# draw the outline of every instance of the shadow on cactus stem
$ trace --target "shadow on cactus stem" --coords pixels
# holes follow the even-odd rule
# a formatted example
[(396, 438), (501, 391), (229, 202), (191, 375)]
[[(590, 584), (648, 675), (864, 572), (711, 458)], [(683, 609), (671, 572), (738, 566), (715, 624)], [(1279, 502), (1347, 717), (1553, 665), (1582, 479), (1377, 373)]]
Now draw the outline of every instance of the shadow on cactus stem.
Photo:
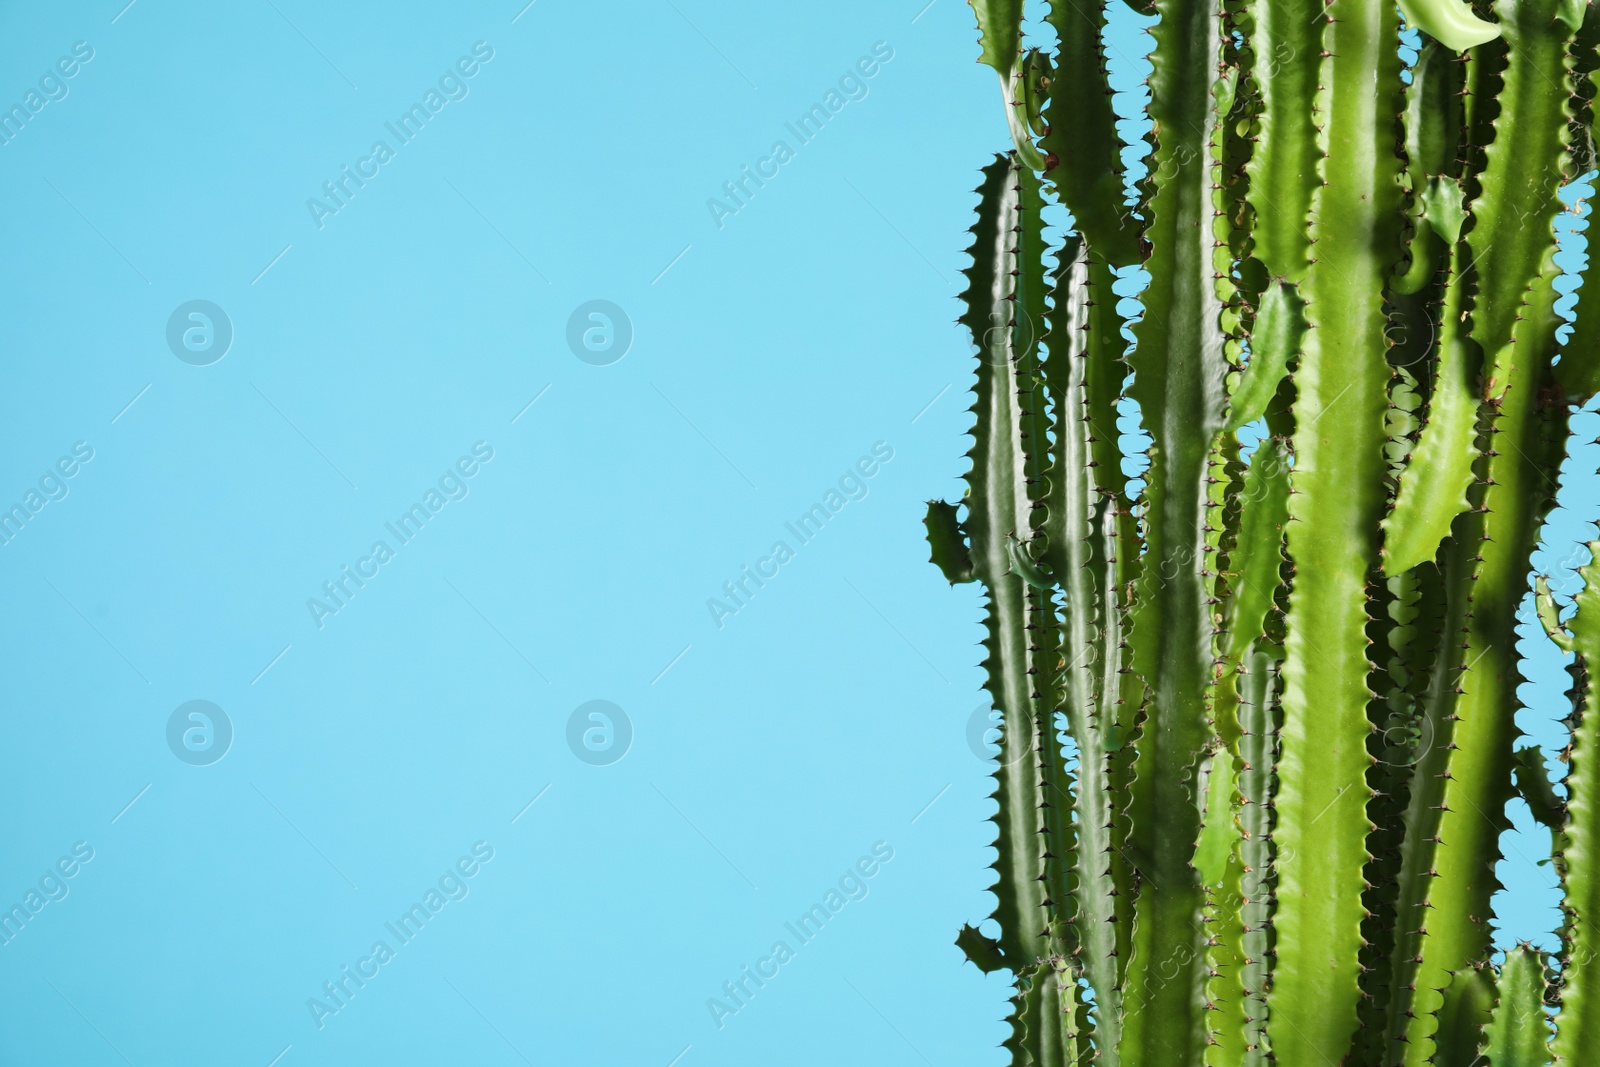
[[(981, 60), (999, 75), (1013, 147), (983, 167), (961, 319), (977, 351), (966, 494), (928, 506), (929, 555), (949, 582), (981, 585), (988, 698), (967, 717), (966, 742), (994, 776), (993, 938), (966, 925), (957, 943), (979, 969), (1013, 975), (1006, 1050), (1016, 1067), (1424, 1067), (1515, 1067), (1586, 1063), (1600, 1046), (1599, 715), (1590, 713), (1589, 664), (1600, 657), (1600, 564), (1587, 559), (1575, 606), (1559, 605), (1531, 562), (1570, 441), (1569, 413), (1600, 392), (1600, 301), (1580, 288), (1569, 337), (1558, 336), (1556, 238), (1565, 182), (1591, 166), (1600, 15), (1584, 0), (1404, 0), (1400, 7), (1352, 0), (1155, 0), (1145, 114), (1117, 115), (1106, 67), (1107, 4), (1046, 1), (1047, 49), (1023, 42), (1024, 0), (973, 0)], [(1496, 865), (1517, 797), (1552, 834), (1564, 905), (1558, 953), (1494, 952)], [(1558, 790), (1541, 749), (1519, 743), (1519, 612), (1532, 593), (1544, 628), (1572, 660), (1569, 772)], [(1148, 169), (1129, 208), (1123, 162), (1144, 154)], [(1145, 284), (1134, 307), (1114, 291), (1135, 270)], [(1074, 233), (1046, 234), (1058, 208), (1071, 214)], [(1135, 413), (1149, 448), (1122, 430)], [(1124, 142), (1138, 117), (1148, 144)]]

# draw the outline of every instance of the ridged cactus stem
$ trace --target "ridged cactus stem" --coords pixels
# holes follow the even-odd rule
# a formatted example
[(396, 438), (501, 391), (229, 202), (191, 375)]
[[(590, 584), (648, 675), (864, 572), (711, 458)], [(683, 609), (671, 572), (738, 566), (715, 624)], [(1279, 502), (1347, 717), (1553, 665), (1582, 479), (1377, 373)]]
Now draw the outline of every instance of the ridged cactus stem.
[(1077, 746), (1074, 874), (1079, 965), (1097, 996), (1097, 1040), (1103, 1052), (1099, 1062), (1115, 1067), (1121, 1030), (1120, 965), (1113, 865), (1117, 861), (1111, 835), (1114, 819), (1107, 744), (1115, 723), (1113, 707), (1100, 697), (1109, 680), (1102, 672), (1102, 627), (1117, 610), (1114, 587), (1101, 600), (1095, 556), (1105, 554), (1095, 516), (1101, 498), (1096, 476), (1117, 474), (1095, 467), (1089, 382), (1090, 255), (1085, 241), (1070, 236), (1060, 258), (1049, 322), (1045, 379), (1052, 398), (1056, 430), (1049, 476), (1046, 560), (1063, 591), (1063, 622), (1061, 707)]
[(1503, 810), (1511, 795), (1511, 752), (1515, 736), (1516, 690), (1521, 681), (1516, 662), (1515, 612), (1528, 593), (1527, 570), (1539, 519), (1551, 492), (1542, 469), (1551, 459), (1544, 437), (1547, 428), (1536, 407), (1538, 368), (1532, 360), (1515, 370), (1492, 425), (1481, 523), (1466, 523), (1483, 531), (1476, 546), (1466, 539), (1458, 551), (1475, 553), (1469, 613), (1464, 629), (1464, 663), (1458, 682), (1448, 757), (1441, 790), (1431, 877), (1425, 901), (1411, 1018), (1405, 1034), (1405, 1064), (1429, 1063), (1440, 995), (1453, 974), (1482, 957), (1490, 943), (1490, 900), (1498, 885), (1493, 867), (1500, 857), (1499, 834), (1510, 826)]
[(1592, 665), (1600, 664), (1600, 543), (1590, 544), (1591, 562), (1583, 568), (1584, 587), (1577, 597), (1578, 610), (1570, 625), (1575, 656), (1571, 669), (1573, 684), (1572, 741), (1567, 754), (1570, 770), (1565, 780), (1567, 817), (1564, 829), (1557, 835), (1556, 848), (1565, 894), (1559, 1013), (1552, 1050), (1560, 1067), (1577, 1067), (1600, 1043), (1600, 991), (1594, 989), (1600, 955), (1600, 881), (1594, 874), (1600, 851), (1600, 707), (1596, 707), (1590, 681)]
[(1383, 287), (1399, 255), (1400, 209), (1394, 121), (1401, 105), (1396, 13), (1391, 7), (1354, 0), (1333, 0), (1327, 8), (1318, 110), (1322, 181), (1311, 203), (1315, 263), (1302, 286), (1309, 329), (1295, 380), (1295, 460), (1287, 550), (1295, 568), (1287, 619), (1283, 732), (1276, 811), (1279, 864), (1275, 997), (1269, 1031), (1275, 1052), (1284, 1064), (1339, 1063), (1355, 1037), (1367, 842), (1369, 684), (1367, 585), (1378, 561), (1378, 525), (1385, 502), (1384, 427), (1388, 378)]
[(1233, 793), (1226, 808), (1207, 812), (1208, 835), (1227, 819), (1227, 861), (1220, 881), (1207, 880), (1212, 896), (1209, 1001), (1212, 1006), (1212, 1045), (1207, 1048), (1207, 1062), (1224, 1067), (1264, 1062), (1268, 975), (1271, 857), (1270, 849), (1272, 774), (1275, 758), (1275, 652), (1269, 632), (1273, 628), (1287, 514), (1289, 471), (1284, 441), (1269, 438), (1256, 449), (1235, 500), (1237, 537), (1229, 550), (1224, 580), (1228, 595), (1213, 716), (1225, 747), (1213, 760), (1228, 760)]
[(1240, 858), (1244, 870), (1242, 919), (1245, 927), (1242, 945), (1245, 962), (1239, 978), (1243, 987), (1246, 1048), (1241, 1067), (1263, 1067), (1271, 1062), (1266, 1033), (1270, 1010), (1269, 985), (1272, 949), (1271, 921), (1273, 889), (1272, 808), (1277, 729), (1276, 724), (1277, 680), (1281, 651), (1264, 642), (1250, 651), (1241, 681), (1240, 720), (1241, 724), (1239, 792), (1242, 800)]
[[(935, 500), (926, 515), (931, 556), (950, 583), (983, 583), (988, 691), (1004, 722), (994, 798), (997, 941), (967, 925), (956, 942), (982, 970), (1012, 974), (1011, 1067), (1534, 1067), (1583, 1062), (1600, 1040), (1600, 900), (1594, 764), (1600, 733), (1587, 681), (1600, 645), (1600, 562), (1589, 564), (1572, 629), (1531, 560), (1567, 445), (1569, 412), (1600, 391), (1600, 292), (1580, 293), (1570, 339), (1557, 340), (1554, 228), (1562, 182), (1592, 165), (1600, 13), (1582, 0), (1302, 0), (1153, 0), (1148, 177), (1128, 208), (1106, 66), (1104, 0), (1046, 0), (1055, 60), (1021, 46), (1022, 0), (975, 0), (984, 62), (1001, 75), (1014, 150), (985, 168), (962, 319), (980, 350), (965, 508)], [(1514, 792), (1556, 836), (1566, 918), (1555, 963), (1526, 948), (1494, 956), (1496, 866)], [(1551, 640), (1575, 653), (1572, 769), (1561, 797), (1535, 748), (1518, 749), (1519, 613), (1530, 594)], [(1112, 284), (1142, 257), (1146, 286), (1130, 344)], [(1128, 423), (1137, 415), (1149, 437), (1142, 488), (1131, 492)], [(1051, 205), (1070, 211), (1073, 232), (1046, 239)], [(1553, 1043), (1545, 1005), (1559, 1005)]]
[(1460, 675), (1466, 663), (1466, 635), (1471, 604), (1473, 558), (1481, 539), (1481, 516), (1477, 512), (1457, 518), (1454, 538), (1442, 553), (1441, 580), (1436, 584), (1445, 601), (1433, 661), (1422, 700), (1422, 712), (1413, 746), (1403, 757), (1413, 769), (1404, 824), (1389, 977), (1388, 1035), (1381, 1065), (1392, 1067), (1403, 1059), (1408, 1027), (1414, 1023), (1420, 943), (1429, 919), (1428, 896), (1433, 878), (1444, 787), (1454, 743), (1455, 712)]
[(1014, 316), (1018, 282), (1013, 275), (1015, 239), (1024, 211), (1017, 180), (1010, 161), (1002, 157), (986, 168), (972, 250), (965, 322), (981, 352), (974, 410), (977, 416), (967, 526), (974, 570), (988, 592), (985, 647), (991, 697), (1002, 716), (1001, 754), (996, 793), (996, 919), (1001, 929), (999, 948), (1020, 982), (1008, 1048), (1038, 1064), (1060, 1063), (1067, 1027), (1059, 1006), (1061, 991), (1052, 967), (1050, 938), (1057, 919), (1050, 904), (1040, 820), (1045, 802), (1039, 771), (1039, 734), (1034, 724), (1032, 672), (1038, 668), (1031, 657), (1024, 583), (1013, 575), (1006, 540), (1029, 528), (1031, 511), (1020, 444), (1023, 418), (1016, 375), (1017, 351), (1029, 338)]
[[(1027, 572), (1050, 542), (1051, 512), (1059, 504), (1049, 488), (1054, 480), (1068, 481), (1068, 471), (1053, 468), (1051, 449), (1051, 400), (1042, 359), (1041, 328), (1047, 309), (1044, 233), (1039, 178), (1014, 160), (1010, 174), (1019, 209), (1009, 255), (1014, 344), (1012, 377), (1017, 393), (1022, 482), (1019, 490), (1028, 502), (1028, 518), (1008, 538), (1008, 551), (1013, 554), (1010, 580), (1023, 586), (1031, 727), (1036, 736), (1035, 762), (1040, 800), (1038, 844), (1042, 857), (1049, 919), (1037, 972), (1040, 984), (1054, 983), (1059, 1001), (1041, 1000), (1040, 1012), (1058, 1011), (1068, 1044), (1081, 1044), (1082, 1035), (1077, 1020), (1077, 937), (1073, 922), (1072, 872), (1079, 845), (1073, 821), (1073, 783), (1056, 727), (1056, 711), (1062, 704), (1063, 689), (1083, 680), (1080, 671), (1065, 677), (1061, 664), (1066, 653), (1053, 585), (1029, 582)], [(1082, 459), (1076, 456), (1071, 478), (1080, 477)]]
[(1147, 555), (1133, 613), (1134, 666), (1150, 686), (1150, 702), (1136, 745), (1129, 850), (1144, 883), (1136, 902), (1132, 949), (1123, 994), (1127, 1009), (1122, 1047), (1125, 1063), (1194, 1063), (1205, 1043), (1203, 898), (1192, 860), (1200, 829), (1196, 792), (1203, 750), (1210, 734), (1203, 713), (1212, 660), (1206, 521), (1208, 464), (1214, 437), (1222, 427), (1225, 363), (1219, 301), (1213, 279), (1211, 229), (1221, 182), (1208, 148), (1218, 121), (1210, 106), (1220, 47), (1220, 5), (1211, 0), (1160, 0), (1151, 64), (1154, 187), (1149, 200), (1150, 284), (1143, 294), (1146, 314), (1136, 327), (1132, 393), (1151, 438), (1144, 530)]
[(1250, 182), (1249, 202), (1254, 214), (1255, 254), (1271, 274), (1298, 283), (1308, 269), (1311, 257), (1308, 223), (1313, 195), (1319, 184), (1316, 104), (1325, 24), (1323, 0), (1281, 0), (1257, 5), (1253, 10), (1255, 63), (1251, 80), (1261, 100), (1257, 143), (1247, 166)]

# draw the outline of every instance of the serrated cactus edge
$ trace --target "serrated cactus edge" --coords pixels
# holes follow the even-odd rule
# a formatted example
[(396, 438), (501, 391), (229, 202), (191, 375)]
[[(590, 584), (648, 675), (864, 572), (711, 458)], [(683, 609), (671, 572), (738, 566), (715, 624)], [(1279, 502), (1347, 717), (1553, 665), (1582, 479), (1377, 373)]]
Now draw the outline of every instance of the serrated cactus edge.
[[(1581, 285), (1570, 337), (1558, 339), (1556, 235), (1562, 188), (1592, 165), (1600, 11), (1583, 0), (1127, 0), (1152, 23), (1145, 178), (1130, 186), (1107, 71), (1108, 0), (1042, 0), (1050, 48), (1026, 47), (1023, 1), (974, 0), (981, 60), (1000, 76), (1011, 146), (984, 166), (961, 318), (978, 350), (964, 499), (930, 502), (926, 523), (932, 560), (951, 585), (976, 581), (983, 594), (986, 688), (1003, 721), (994, 790), (995, 908), (983, 930), (963, 924), (955, 943), (983, 973), (1006, 972), (1014, 983), (1006, 1048), (1015, 1067), (1539, 1067), (1600, 1062), (1600, 885), (1590, 867), (1600, 846), (1600, 709), (1591, 709), (1591, 673), (1600, 657), (1600, 559), (1581, 569), (1584, 586), (1566, 619), (1532, 560), (1570, 445), (1569, 415), (1600, 390), (1600, 279)], [(1493, 900), (1509, 803), (1520, 794), (1551, 833), (1564, 900), (1559, 952), (1493, 948)], [(1520, 744), (1519, 612), (1529, 607), (1572, 668), (1570, 771), (1558, 785), (1540, 748)], [(1149, 277), (1132, 316), (1111, 287), (1136, 267)], [(1136, 413), (1148, 442), (1123, 432)]]

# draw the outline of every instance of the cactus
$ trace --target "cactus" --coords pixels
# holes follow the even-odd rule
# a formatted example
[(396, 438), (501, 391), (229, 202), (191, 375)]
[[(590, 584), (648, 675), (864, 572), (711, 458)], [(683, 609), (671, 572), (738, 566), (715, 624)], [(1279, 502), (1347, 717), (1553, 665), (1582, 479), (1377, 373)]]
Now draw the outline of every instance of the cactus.
[[(1600, 87), (1600, 12), (1583, 0), (1148, 0), (1127, 1), (1153, 15), (1147, 177), (1130, 187), (1105, 64), (1106, 0), (1046, 0), (1054, 51), (1024, 48), (1022, 0), (972, 0), (983, 62), (999, 74), (1013, 147), (983, 167), (961, 319), (978, 348), (968, 490), (960, 503), (931, 501), (925, 522), (932, 560), (950, 583), (979, 582), (984, 595), (987, 690), (1002, 715), (991, 926), (963, 925), (956, 944), (982, 972), (1009, 971), (1014, 984), (1007, 1046), (1013, 1065), (1141, 1067), (1473, 1067), (1589, 1063), (1600, 1040), (1600, 882), (1589, 866), (1600, 845), (1600, 709), (1590, 709), (1589, 669), (1600, 660), (1600, 562), (1590, 563), (1569, 619), (1531, 561), (1569, 443), (1568, 415), (1600, 391), (1600, 279), (1584, 282), (1567, 339), (1555, 309), (1558, 193), (1593, 163), (1592, 102)], [(1493, 950), (1498, 845), (1516, 795), (1553, 834), (1565, 912), (1557, 954)], [(1570, 773), (1555, 783), (1539, 748), (1519, 745), (1517, 619), (1525, 606), (1573, 663)], [(1146, 471), (1130, 485), (1131, 446), (1117, 422), (1137, 417), (1148, 437)], [(1125, 317), (1112, 283), (1143, 270), (1142, 315)], [(1056, 204), (1071, 214), (1065, 234), (1045, 228)]]

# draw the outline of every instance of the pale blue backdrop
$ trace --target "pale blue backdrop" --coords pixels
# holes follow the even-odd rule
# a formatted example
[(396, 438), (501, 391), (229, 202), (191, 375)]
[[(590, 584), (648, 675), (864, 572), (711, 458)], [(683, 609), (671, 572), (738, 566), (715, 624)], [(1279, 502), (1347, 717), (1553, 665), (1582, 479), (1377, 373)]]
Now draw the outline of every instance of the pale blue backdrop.
[[(0, 780), (0, 907), (22, 906), (0, 947), (0, 1064), (275, 1064), (999, 1064), (1006, 983), (961, 961), (954, 931), (989, 912), (987, 766), (967, 740), (980, 692), (977, 589), (949, 589), (925, 559), (923, 500), (960, 494), (971, 346), (953, 322), (978, 167), (1006, 141), (993, 74), (977, 65), (971, 11), (957, 0), (755, 6), (692, 0), (314, 4), (302, 0), (0, 5), (0, 153), (0, 508), (20, 507), (0, 546), (6, 773)], [(1536, 936), (1552, 924), (1538, 838), (1506, 878), (1520, 891), (1504, 936)], [(1112, 52), (1120, 88), (1136, 87), (1147, 42), (1121, 7)], [(786, 925), (831, 902), (838, 910), (805, 940)], [(406, 941), (390, 928), (416, 904), (427, 922)], [(820, 531), (790, 531), (817, 503), (830, 515)], [(568, 321), (588, 301), (610, 301), (619, 314)], [(1558, 713), (1559, 686), (1541, 691), (1543, 718)], [(390, 530), (417, 504), (422, 532)]]

